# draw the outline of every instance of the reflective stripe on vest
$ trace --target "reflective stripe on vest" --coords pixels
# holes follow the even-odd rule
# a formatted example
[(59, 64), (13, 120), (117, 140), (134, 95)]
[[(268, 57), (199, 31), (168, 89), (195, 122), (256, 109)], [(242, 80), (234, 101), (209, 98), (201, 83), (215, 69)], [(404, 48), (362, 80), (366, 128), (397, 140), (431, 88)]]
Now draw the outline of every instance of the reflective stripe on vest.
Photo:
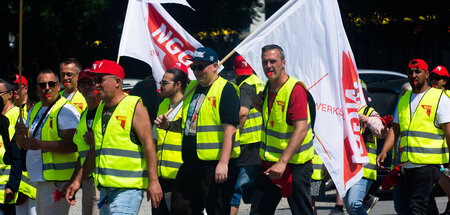
[[(261, 113), (252, 107), (249, 111), (247, 120), (246, 120), (244, 125), (242, 131), (240, 131), (240, 143), (241, 145), (253, 143), (258, 143), (261, 141), (262, 129), (262, 117)], [(257, 95), (264, 90), (264, 85), (262, 81), (254, 74), (252, 74), (243, 81), (239, 86), (239, 89), (244, 83), (254, 87), (256, 90), (256, 95)]]
[(135, 144), (131, 141), (130, 136), (132, 129), (133, 118), (136, 106), (141, 99), (136, 96), (132, 96), (128, 95), (123, 98), (117, 106), (106, 126), (105, 133), (102, 133), (102, 118), (104, 103), (100, 104), (97, 109), (94, 119), (93, 125), (93, 129), (95, 141), (96, 159), (96, 167), (94, 173), (94, 178), (96, 186), (110, 187), (115, 188), (125, 188), (146, 189), (148, 186), (148, 177), (147, 166), (142, 145)]
[(441, 164), (449, 162), (448, 148), (444, 136), (443, 128), (437, 128), (434, 123), (436, 118), (436, 113), (440, 99), (443, 93), (442, 89), (430, 88), (425, 92), (418, 105), (411, 119), (411, 113), (410, 100), (412, 91), (408, 91), (401, 98), (398, 105), (398, 109), (401, 137), (400, 147), (401, 145), (401, 161), (402, 163), (410, 161), (411, 163), (420, 164)]
[[(277, 162), (280, 158), (283, 151), (285, 150), (294, 131), (294, 126), (289, 125), (286, 123), (288, 106), (292, 91), (297, 83), (299, 83), (304, 87), (303, 83), (293, 77), (289, 77), (288, 79), (279, 90), (274, 100), (270, 114), (268, 108), (268, 96), (266, 96), (264, 102), (262, 110), (263, 120), (262, 140), (260, 150), (260, 156), (262, 160)], [(311, 122), (310, 114), (308, 105), (306, 105), (308, 115), (307, 124), (308, 128), (307, 133), (299, 149), (292, 157), (289, 161), (289, 163), (296, 164), (302, 164), (312, 159), (314, 154), (312, 129), (310, 124)]]
[(24, 194), (30, 198), (35, 199), (36, 199), (36, 184), (35, 182), (31, 182), (30, 180), (27, 172), (22, 172), (21, 180), (19, 188), (19, 192), (23, 193)]
[[(0, 204), (5, 204), (4, 200), (5, 194), (6, 183), (9, 181), (9, 177), (10, 173), (11, 165), (8, 165), (4, 164), (3, 159), (3, 157), (6, 151), (3, 142), (2, 135), (0, 135)], [(6, 204), (13, 204), (16, 202), (18, 195), (17, 191), (15, 194), (15, 198)]]
[[(87, 103), (83, 95), (77, 90), (72, 98), (69, 102), (75, 106), (76, 107), (80, 114), (86, 109), (87, 105)], [(64, 93), (66, 91), (64, 90), (59, 93), (62, 97)]]
[[(181, 149), (182, 143), (182, 136), (181, 132), (179, 133), (157, 128), (158, 135), (157, 150), (157, 158), (158, 176), (164, 178), (175, 179), (179, 168), (183, 162), (182, 159)], [(166, 97), (159, 106), (157, 116), (165, 114), (168, 110), (170, 105), (170, 100)], [(182, 108), (180, 108), (173, 120), (174, 122), (182, 117)]]
[[(65, 181), (70, 180), (74, 170), (77, 157), (77, 153), (58, 153), (41, 150), (42, 151), (43, 169), (43, 176), (46, 181)], [(63, 106), (70, 103), (64, 98), (60, 96), (60, 99), (55, 103), (50, 111), (48, 118), (43, 122), (41, 132), (41, 141), (57, 141), (63, 139), (59, 136), (58, 125), (58, 115)], [(30, 128), (37, 114), (42, 107), (42, 103), (38, 102), (33, 108), (30, 114), (30, 123), (28, 127)]]
[(323, 170), (324, 166), (323, 162), (319, 156), (316, 152), (317, 151), (314, 151), (314, 155), (312, 160), (313, 168), (313, 173), (311, 177), (314, 180), (322, 180), (324, 179)]
[[(377, 176), (377, 167), (376, 163), (377, 151), (377, 138), (371, 133), (369, 138), (363, 141), (365, 141), (365, 145), (369, 160), (369, 163), (363, 165), (363, 177), (368, 178), (366, 179), (376, 180)], [(370, 116), (374, 110), (375, 109), (367, 105), (365, 105), (358, 110), (358, 113), (363, 115)], [(363, 125), (361, 125), (361, 135), (363, 132)], [(370, 108), (367, 110), (365, 109)]]
[[(239, 90), (237, 86), (219, 76), (214, 82), (207, 93), (205, 98), (199, 110), (196, 134), (197, 144), (197, 155), (200, 160), (219, 160), (221, 155), (224, 132), (222, 123), (220, 119), (220, 113), (219, 109), (223, 87), (224, 88), (227, 83), (233, 84), (239, 97)], [(193, 97), (194, 93), (191, 93), (185, 100), (183, 106), (182, 129), (184, 133), (187, 115), (190, 103)], [(235, 136), (235, 141), (232, 147), (231, 158), (236, 158), (240, 155), (239, 130), (237, 128)], [(197, 81), (192, 81), (193, 83), (197, 83)]]

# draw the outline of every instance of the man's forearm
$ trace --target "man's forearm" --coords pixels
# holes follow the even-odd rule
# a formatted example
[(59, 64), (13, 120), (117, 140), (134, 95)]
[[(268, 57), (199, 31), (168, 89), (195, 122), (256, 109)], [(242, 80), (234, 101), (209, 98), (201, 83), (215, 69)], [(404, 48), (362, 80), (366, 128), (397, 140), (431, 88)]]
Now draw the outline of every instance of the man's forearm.
[(76, 146), (73, 142), (72, 139), (62, 139), (64, 140), (54, 141), (43, 141), (37, 140), (39, 143), (41, 147), (41, 149), (46, 151), (58, 153), (72, 153), (77, 151), (77, 147)]
[(88, 152), (88, 153), (84, 162), (83, 165), (80, 170), (82, 173), (82, 179), (88, 178), (89, 174), (90, 176), (93, 171), (94, 171), (95, 167), (95, 147), (92, 147)]
[(391, 150), (395, 143), (398, 139), (399, 135), (399, 125), (395, 123), (389, 132), (386, 138), (381, 152), (387, 153), (390, 149)]
[(224, 124), (224, 134), (222, 147), (219, 163), (228, 164), (229, 160), (231, 156), (231, 153), (233, 149), (233, 144), (235, 140), (236, 130), (235, 126), (227, 124)]

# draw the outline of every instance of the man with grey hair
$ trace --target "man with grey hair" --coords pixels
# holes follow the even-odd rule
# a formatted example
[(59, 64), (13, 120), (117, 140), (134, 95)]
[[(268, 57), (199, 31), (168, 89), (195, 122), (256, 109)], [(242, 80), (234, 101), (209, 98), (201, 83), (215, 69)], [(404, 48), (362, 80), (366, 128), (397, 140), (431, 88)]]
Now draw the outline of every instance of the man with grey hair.
[(87, 105), (86, 101), (82, 94), (78, 90), (77, 85), (78, 75), (82, 68), (81, 62), (75, 58), (71, 57), (72, 58), (67, 58), (63, 60), (60, 64), (60, 80), (64, 87), (64, 90), (60, 92), (60, 95), (64, 97), (76, 107), (80, 113), (86, 109)]

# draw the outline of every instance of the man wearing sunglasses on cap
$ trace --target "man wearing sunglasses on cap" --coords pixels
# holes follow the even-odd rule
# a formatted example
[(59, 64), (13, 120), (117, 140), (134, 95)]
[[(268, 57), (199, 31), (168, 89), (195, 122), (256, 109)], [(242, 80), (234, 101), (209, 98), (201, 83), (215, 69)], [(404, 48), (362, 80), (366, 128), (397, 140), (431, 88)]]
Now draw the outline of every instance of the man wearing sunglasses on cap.
[(155, 124), (160, 128), (168, 130), (179, 130), (183, 131), (182, 146), (182, 155), (183, 161), (175, 180), (175, 188), (172, 194), (171, 214), (200, 214), (205, 207), (208, 214), (230, 214), (230, 201), (233, 193), (233, 189), (237, 176), (238, 170), (236, 166), (236, 159), (240, 153), (238, 125), (239, 125), (239, 99), (237, 86), (222, 78), (218, 74), (218, 58), (216, 52), (210, 48), (203, 47), (198, 49), (193, 53), (191, 68), (196, 78), (197, 85), (194, 92), (187, 96), (183, 103), (181, 120), (169, 122), (167, 116), (161, 115), (155, 120)]
[(22, 122), (18, 122), (16, 128), (16, 135), (17, 141), (23, 150), (27, 150), (26, 159), (26, 165), (31, 182), (37, 183), (36, 192), (36, 210), (37, 214), (68, 214), (70, 205), (66, 201), (53, 198), (54, 193), (63, 192), (63, 188), (72, 175), (77, 157), (76, 153), (77, 148), (72, 139), (79, 122), (80, 115), (76, 107), (58, 94), (60, 88), (57, 75), (50, 69), (40, 70), (37, 76), (37, 85), (36, 90), (40, 101), (30, 110), (25, 126)]
[(85, 177), (83, 177), (83, 171), (81, 169), (88, 153), (94, 153), (95, 145), (94, 143), (87, 143), (84, 138), (84, 136), (88, 130), (92, 130), (92, 126), (95, 114), (100, 100), (95, 93), (94, 75), (88, 67), (79, 73), (77, 86), (79, 91), (86, 100), (88, 106), (86, 109), (81, 115), (79, 124), (73, 138), (73, 142), (77, 145), (78, 154), (78, 158), (75, 170), (72, 176), (71, 184), (67, 184), (68, 188), (66, 190), (66, 199), (72, 206), (76, 203), (75, 194), (82, 186), (82, 214), (87, 215), (98, 214), (99, 212), (96, 204), (99, 199), (99, 194), (96, 188), (92, 174)]
[(81, 114), (87, 106), (86, 101), (82, 94), (78, 91), (77, 84), (78, 76), (82, 68), (80, 61), (75, 58), (71, 57), (72, 58), (67, 58), (63, 60), (60, 64), (60, 76), (61, 82), (64, 86), (64, 90), (60, 92), (60, 95), (64, 97), (76, 107)]
[[(87, 143), (95, 143), (95, 151), (91, 148), (82, 167), (82, 176), (87, 177), (95, 167), (94, 178), (95, 183), (100, 192), (101, 199), (99, 203), (100, 214), (114, 214), (119, 213), (138, 214), (145, 191), (147, 195), (147, 200), (152, 200), (153, 207), (158, 207), (163, 194), (158, 179), (157, 170), (156, 151), (154, 146), (150, 120), (147, 112), (140, 98), (136, 96), (126, 95), (122, 89), (122, 84), (125, 74), (122, 67), (113, 61), (103, 60), (94, 62), (91, 70), (96, 75), (94, 79), (96, 94), (103, 102), (97, 107), (92, 126), (92, 130), (85, 133), (84, 138)], [(76, 177), (76, 183), (81, 183), (81, 179)], [(75, 191), (72, 196), (66, 196), (70, 201), (74, 196)]]

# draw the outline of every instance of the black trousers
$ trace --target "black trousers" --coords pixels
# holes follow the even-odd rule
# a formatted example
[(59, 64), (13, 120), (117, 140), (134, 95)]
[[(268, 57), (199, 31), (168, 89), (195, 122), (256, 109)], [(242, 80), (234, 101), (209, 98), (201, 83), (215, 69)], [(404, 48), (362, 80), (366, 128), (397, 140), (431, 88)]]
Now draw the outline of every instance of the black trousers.
[[(313, 171), (311, 162), (307, 162), (303, 164), (296, 165), (292, 164), (287, 164), (290, 166), (292, 174), (292, 195), (288, 197), (288, 201), (292, 214), (301, 214), (312, 215), (313, 213), (311, 201), (311, 176)], [(277, 206), (282, 198), (280, 188), (273, 184), (269, 177), (264, 174), (265, 169), (261, 166), (260, 171), (256, 177), (254, 186), (254, 190), (250, 214), (254, 215), (265, 214), (274, 214)]]
[(206, 209), (207, 214), (217, 214), (230, 215), (230, 201), (234, 191), (234, 187), (238, 173), (238, 169), (235, 162), (230, 162), (228, 166), (228, 178), (226, 182), (219, 184), (215, 182), (215, 171), (206, 171), (208, 172), (200, 171), (195, 165), (183, 164), (179, 170), (175, 182), (175, 186), (172, 195), (171, 214), (176, 215), (198, 215), (202, 214), (203, 209)]
[(424, 215), (429, 214), (431, 208), (436, 208), (435, 201), (430, 201), (431, 194), (434, 184), (438, 181), (440, 174), (440, 169), (438, 165), (428, 165), (421, 167), (408, 169), (404, 168), (400, 175), (398, 187), (399, 191), (403, 193), (407, 197), (406, 205), (402, 206), (402, 208), (411, 210), (406, 213), (408, 214), (419, 215)]
[(169, 192), (172, 192), (174, 188), (174, 179), (171, 179), (159, 178), (159, 182), (161, 186), (163, 194), (163, 197), (158, 208), (154, 208), (152, 204), (152, 215), (169, 215), (170, 213), (169, 208), (166, 202), (167, 201), (164, 195), (165, 194)]

